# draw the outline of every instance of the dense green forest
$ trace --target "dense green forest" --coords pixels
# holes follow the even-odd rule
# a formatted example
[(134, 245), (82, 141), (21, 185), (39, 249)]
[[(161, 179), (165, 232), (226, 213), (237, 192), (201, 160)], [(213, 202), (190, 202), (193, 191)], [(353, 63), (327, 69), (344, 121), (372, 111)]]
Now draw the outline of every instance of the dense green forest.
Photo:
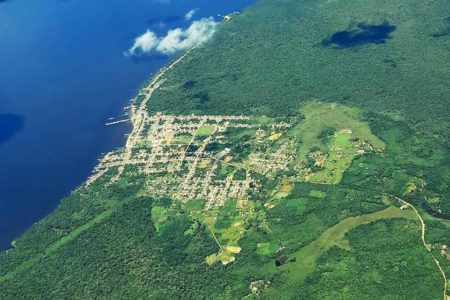
[[(54, 212), (34, 225), (14, 243), (14, 248), (0, 253), (0, 299), (118, 299), (443, 299), (444, 280), (433, 258), (437, 259), (449, 278), (450, 272), (450, 217), (450, 97), (447, 90), (450, 77), (450, 7), (445, 0), (357, 1), (261, 0), (221, 25), (210, 41), (194, 50), (166, 75), (165, 80), (149, 101), (148, 113), (185, 114), (248, 115), (266, 131), (271, 121), (293, 125), (281, 133), (274, 132), (266, 139), (272, 142), (255, 147), (252, 129), (232, 129), (222, 134), (228, 143), (208, 145), (218, 151), (234, 150), (236, 164), (245, 162), (255, 148), (270, 153), (291, 142), (300, 148), (287, 171), (258, 177), (262, 190), (252, 195), (247, 206), (240, 207), (234, 198), (217, 210), (215, 229), (204, 218), (201, 201), (181, 202), (148, 193), (148, 177), (129, 165), (120, 179), (111, 183), (118, 169), (111, 169), (91, 185), (83, 185), (63, 200)], [(243, 233), (238, 241), (240, 252), (233, 263), (206, 263), (204, 258), (219, 251), (226, 234), (214, 236), (214, 232), (225, 232), (237, 219)], [(330, 155), (342, 142), (345, 146), (359, 144), (371, 150), (361, 155), (349, 151), (343, 164), (318, 165), (313, 154)], [(247, 173), (237, 167), (223, 164), (220, 169), (223, 180), (232, 172), (240, 180), (245, 180)], [(330, 167), (332, 180), (299, 175), (298, 164), (320, 175)], [(421, 224), (414, 210), (399, 200), (410, 202), (426, 222), (425, 247), (421, 240)], [(208, 135), (212, 128), (202, 128), (199, 140)], [(438, 218), (426, 212), (423, 207), (440, 214)]]
[[(406, 163), (413, 174), (426, 173), (432, 190), (439, 194), (437, 202), (430, 205), (450, 214), (449, 166), (450, 156), (450, 100), (447, 83), (450, 79), (450, 40), (447, 35), (435, 35), (447, 31), (450, 7), (442, 1), (430, 1), (426, 3), (415, 1), (403, 1), (404, 6), (397, 3), (376, 1), (357, 5), (351, 0), (331, 2), (311, 1), (284, 1), (281, 6), (278, 1), (262, 0), (232, 21), (225, 23), (207, 46), (199, 48), (168, 75), (164, 84), (156, 93), (149, 107), (149, 112), (160, 111), (173, 113), (246, 114), (276, 116), (297, 116), (301, 105), (315, 99), (325, 102), (336, 102), (364, 109), (372, 129), (396, 143), (389, 146), (392, 150), (391, 155), (402, 155), (402, 169)], [(346, 48), (325, 46), (323, 42), (337, 32), (357, 30), (359, 24), (384, 24), (392, 24), (396, 29), (387, 36), (383, 43), (360, 43)], [(377, 167), (385, 169), (387, 161), (383, 157)], [(388, 136), (382, 131), (388, 127), (395, 127)], [(392, 160), (395, 164), (399, 157)]]
[[(167, 199), (156, 200), (150, 197), (134, 196), (134, 189), (139, 186), (139, 178), (131, 178), (134, 183), (125, 187), (111, 186), (107, 189), (92, 186), (97, 192), (89, 194), (89, 190), (78, 191), (63, 201), (57, 211), (39, 223), (17, 241), (17, 249), (1, 255), (0, 293), (3, 299), (31, 298), (134, 298), (169, 299), (175, 298), (192, 299), (234, 299), (250, 295), (250, 283), (266, 280), (271, 288), (260, 290), (260, 297), (270, 299), (274, 297), (304, 299), (322, 299), (328, 295), (344, 299), (370, 299), (375, 295), (386, 298), (439, 299), (442, 282), (430, 257), (418, 240), (420, 228), (417, 220), (407, 215), (403, 218), (382, 220), (355, 228), (345, 236), (349, 249), (337, 243), (321, 255), (317, 252), (316, 268), (302, 281), (292, 283), (282, 266), (276, 268), (276, 261), (286, 261), (288, 267), (295, 264), (285, 259), (316, 239), (329, 227), (349, 217), (380, 211), (386, 204), (378, 194), (354, 189), (310, 184), (298, 184), (286, 201), (268, 212), (267, 219), (271, 225), (272, 235), (262, 231), (257, 224), (249, 224), (249, 234), (244, 237), (241, 243), (243, 250), (235, 263), (229, 265), (215, 264), (208, 267), (202, 259), (217, 248), (205, 227), (186, 213), (176, 216), (160, 233), (156, 232), (150, 213), (152, 207), (170, 205)], [(449, 243), (448, 225), (431, 224), (434, 241)], [(256, 246), (262, 243), (271, 243), (284, 249), (277, 252), (261, 253)], [(79, 229), (103, 212), (109, 212), (105, 218), (88, 228)], [(88, 209), (79, 205), (87, 200), (98, 205)], [(311, 191), (321, 191), (325, 198), (316, 198)], [(297, 199), (305, 199), (303, 205), (292, 208)], [(185, 234), (193, 224), (198, 224), (194, 232)], [(30, 264), (18, 271), (23, 261)], [(78, 231), (64, 243), (63, 238)], [(11, 272), (17, 272), (10, 278), (4, 276)], [(58, 243), (62, 243), (56, 251), (51, 251)]]
[[(313, 99), (342, 103), (367, 109), (406, 122), (414, 130), (437, 138), (449, 144), (448, 131), (450, 127), (448, 84), (450, 77), (449, 35), (435, 36), (447, 31), (450, 8), (445, 0), (422, 1), (406, 0), (400, 2), (380, 1), (358, 2), (353, 0), (333, 1), (291, 1), (261, 0), (241, 15), (224, 24), (206, 47), (198, 48), (172, 72), (151, 103), (149, 110), (182, 113), (189, 111), (200, 111), (204, 113), (262, 114), (280, 116), (296, 114), (300, 103)], [(337, 32), (358, 28), (358, 24), (378, 25), (386, 22), (396, 28), (382, 44), (367, 43), (346, 48), (324, 46), (323, 42)]]

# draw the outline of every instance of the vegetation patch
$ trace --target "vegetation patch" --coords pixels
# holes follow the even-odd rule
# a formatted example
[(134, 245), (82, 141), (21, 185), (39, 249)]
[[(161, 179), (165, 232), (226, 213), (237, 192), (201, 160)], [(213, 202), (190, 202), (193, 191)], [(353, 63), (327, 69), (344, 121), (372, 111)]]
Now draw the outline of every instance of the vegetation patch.
[(290, 207), (295, 208), (299, 213), (303, 213), (305, 211), (305, 207), (308, 200), (307, 198), (297, 198), (293, 199), (288, 199), (287, 202), (287, 206)]
[[(265, 270), (271, 273), (283, 272), (287, 276), (283, 285), (290, 286), (296, 282), (303, 282), (308, 275), (314, 271), (317, 266), (317, 259), (333, 247), (337, 247), (346, 250), (350, 250), (350, 244), (345, 238), (346, 234), (351, 230), (361, 225), (388, 218), (403, 218), (416, 220), (416, 216), (412, 210), (401, 210), (395, 207), (390, 207), (381, 211), (375, 212), (370, 214), (347, 218), (324, 231), (318, 238), (308, 245), (302, 248), (296, 252), (284, 258), (285, 263), (282, 264), (274, 262), (268, 263)], [(287, 293), (291, 293), (289, 298), (295, 298), (292, 294), (295, 290), (286, 290)]]
[(185, 204), (184, 209), (189, 212), (197, 211), (202, 210), (205, 204), (205, 201), (201, 199), (195, 199), (189, 201)]
[(167, 221), (167, 209), (161, 206), (153, 206), (151, 210), (151, 218), (154, 226), (157, 232), (159, 232), (161, 228), (162, 224), (166, 219)]
[(207, 137), (208, 136), (212, 133), (213, 129), (213, 127), (211, 126), (201, 126), (198, 130), (197, 132), (197, 136), (203, 137)]
[(175, 136), (173, 142), (175, 144), (188, 144), (191, 140), (191, 136), (187, 135), (184, 135), (180, 134)]
[(363, 121), (360, 110), (333, 103), (329, 104), (325, 104), (320, 102), (312, 102), (303, 106), (301, 110), (304, 117), (297, 126), (292, 129), (290, 133), (293, 137), (299, 140), (300, 144), (297, 154), (297, 169), (299, 169), (299, 179), (303, 181), (309, 181), (319, 183), (324, 183), (337, 184), (341, 181), (343, 174), (357, 155), (361, 155), (375, 151), (382, 151), (385, 146), (384, 142), (374, 135), (372, 133), (367, 122)]
[(279, 250), (279, 246), (273, 243), (267, 242), (263, 242), (265, 243), (257, 243), (257, 248), (256, 253), (260, 255), (271, 255), (275, 253)]
[(326, 196), (326, 192), (321, 191), (317, 190), (310, 190), (309, 192), (309, 196), (315, 198), (324, 199)]

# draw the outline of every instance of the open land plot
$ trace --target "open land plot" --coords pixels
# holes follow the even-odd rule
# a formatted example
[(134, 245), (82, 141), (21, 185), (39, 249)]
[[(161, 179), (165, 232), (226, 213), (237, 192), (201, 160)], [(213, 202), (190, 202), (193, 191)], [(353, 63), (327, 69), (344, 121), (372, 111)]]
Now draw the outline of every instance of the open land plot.
[(385, 146), (384, 142), (372, 133), (368, 125), (362, 118), (360, 111), (355, 108), (351, 108), (333, 103), (310, 102), (304, 105), (301, 109), (304, 119), (296, 126), (291, 129), (288, 134), (294, 139), (298, 139), (301, 145), (297, 151), (297, 164), (296, 169), (299, 173), (299, 180), (320, 183), (325, 183), (338, 184), (342, 178), (343, 173), (350, 165), (353, 159), (358, 155), (362, 155), (367, 152), (376, 151), (382, 151)]
[(337, 224), (327, 229), (314, 241), (287, 257), (287, 263), (278, 267), (272, 262), (265, 264), (264, 271), (268, 274), (275, 274), (282, 271), (290, 281), (286, 283), (287, 286), (301, 282), (316, 268), (316, 260), (324, 253), (334, 246), (344, 249), (348, 249), (349, 244), (345, 237), (348, 232), (360, 225), (369, 223), (384, 219), (395, 218), (403, 218), (415, 220), (416, 216), (412, 210), (402, 210), (396, 207), (391, 206), (383, 210), (368, 214), (359, 216), (346, 218)]

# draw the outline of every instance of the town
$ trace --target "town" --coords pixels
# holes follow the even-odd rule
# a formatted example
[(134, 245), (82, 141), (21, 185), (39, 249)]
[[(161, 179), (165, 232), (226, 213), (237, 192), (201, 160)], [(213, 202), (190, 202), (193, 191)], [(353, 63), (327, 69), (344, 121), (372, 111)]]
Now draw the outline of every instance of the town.
[(189, 200), (200, 199), (205, 201), (204, 210), (217, 209), (223, 206), (228, 199), (250, 199), (251, 195), (259, 191), (260, 184), (253, 174), (257, 173), (264, 176), (271, 176), (280, 171), (286, 171), (295, 153), (295, 145), (291, 142), (284, 143), (273, 152), (258, 151), (257, 147), (251, 151), (249, 155), (237, 163), (233, 161), (240, 153), (234, 153), (226, 137), (227, 131), (234, 130), (236, 134), (246, 130), (254, 134), (253, 141), (257, 144), (263, 144), (281, 136), (281, 132), (289, 128), (289, 124), (272, 122), (266, 130), (261, 129), (261, 125), (246, 116), (208, 115), (165, 115), (159, 112), (152, 116), (142, 116), (140, 120), (139, 133), (129, 137), (126, 148), (105, 155), (98, 165), (88, 182), (92, 183), (108, 170), (117, 169), (117, 173), (111, 180), (116, 181), (129, 166), (133, 171), (146, 176), (146, 188), (149, 194), (156, 197), (168, 197), (186, 204)]

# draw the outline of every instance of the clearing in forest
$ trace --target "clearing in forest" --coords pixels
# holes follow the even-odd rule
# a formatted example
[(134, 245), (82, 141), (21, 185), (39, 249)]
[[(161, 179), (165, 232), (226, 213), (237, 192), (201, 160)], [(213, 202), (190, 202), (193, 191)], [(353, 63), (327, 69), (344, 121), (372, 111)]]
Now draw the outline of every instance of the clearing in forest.
[(417, 218), (412, 210), (402, 210), (394, 206), (369, 214), (346, 218), (335, 225), (325, 230), (316, 240), (290, 255), (287, 260), (289, 262), (284, 265), (277, 267), (271, 262), (264, 267), (265, 271), (270, 274), (280, 270), (287, 273), (290, 282), (300, 282), (304, 280), (308, 274), (312, 272), (316, 266), (316, 260), (324, 253), (334, 246), (346, 249), (350, 247), (348, 240), (345, 239), (345, 235), (351, 230), (361, 225), (377, 221), (382, 219), (395, 218), (404, 218), (414, 220)]
[(295, 138), (299, 139), (300, 143), (297, 154), (297, 163), (300, 173), (299, 180), (317, 183), (322, 183), (337, 184), (341, 181), (344, 171), (348, 168), (355, 157), (373, 151), (382, 151), (385, 146), (384, 142), (372, 133), (367, 122), (364, 121), (361, 112), (356, 108), (352, 108), (334, 103), (311, 102), (300, 108), (304, 119), (295, 127), (290, 131), (290, 135)]

